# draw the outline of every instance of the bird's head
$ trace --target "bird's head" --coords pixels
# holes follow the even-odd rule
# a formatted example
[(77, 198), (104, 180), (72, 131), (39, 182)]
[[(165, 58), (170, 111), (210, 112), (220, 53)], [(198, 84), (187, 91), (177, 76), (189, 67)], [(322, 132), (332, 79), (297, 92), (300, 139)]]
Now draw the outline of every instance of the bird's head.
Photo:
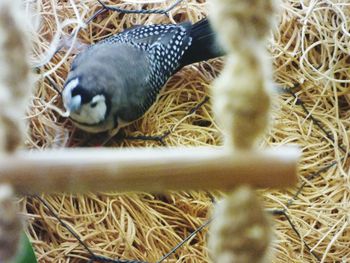
[(102, 92), (98, 92), (98, 89), (93, 89), (88, 86), (94, 83), (84, 83), (79, 77), (75, 77), (68, 80), (65, 85), (62, 94), (63, 102), (64, 106), (69, 113), (69, 115), (73, 120), (79, 124), (88, 126), (92, 126), (101, 124), (106, 118), (109, 111), (109, 102), (106, 97)]
[[(125, 47), (121, 45), (100, 44), (96, 44), (75, 57), (73, 62), (62, 92), (63, 103), (70, 117), (76, 125), (84, 130), (96, 133), (110, 130), (115, 128), (121, 124), (122, 117), (118, 115), (121, 111), (126, 112), (125, 108), (132, 108), (134, 104), (129, 103), (129, 92), (132, 88), (142, 81), (136, 74), (131, 71), (136, 63), (136, 58), (132, 60), (123, 52)], [(128, 117), (127, 121), (134, 118), (130, 109), (131, 114)]]
[(63, 104), (73, 122), (80, 128), (86, 131), (95, 133), (107, 131), (116, 128), (115, 108), (119, 105), (118, 100), (120, 97), (120, 90), (125, 84), (123, 78), (119, 77), (124, 72), (120, 72), (120, 68), (125, 69), (124, 65), (114, 54), (118, 54), (113, 45), (107, 45), (100, 44), (92, 46), (76, 56), (73, 61), (71, 68), (66, 80), (62, 93)]

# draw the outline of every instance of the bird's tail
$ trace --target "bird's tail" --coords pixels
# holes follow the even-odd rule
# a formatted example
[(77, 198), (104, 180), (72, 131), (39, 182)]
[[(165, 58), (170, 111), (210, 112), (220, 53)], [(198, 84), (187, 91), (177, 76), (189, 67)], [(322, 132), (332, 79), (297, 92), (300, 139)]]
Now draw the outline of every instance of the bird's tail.
[(223, 50), (220, 46), (217, 41), (215, 32), (212, 29), (207, 18), (205, 18), (196, 23), (192, 25), (190, 31), (190, 35), (192, 39), (192, 42), (190, 46), (183, 56), (180, 64), (180, 68), (190, 64), (222, 56), (225, 54)]

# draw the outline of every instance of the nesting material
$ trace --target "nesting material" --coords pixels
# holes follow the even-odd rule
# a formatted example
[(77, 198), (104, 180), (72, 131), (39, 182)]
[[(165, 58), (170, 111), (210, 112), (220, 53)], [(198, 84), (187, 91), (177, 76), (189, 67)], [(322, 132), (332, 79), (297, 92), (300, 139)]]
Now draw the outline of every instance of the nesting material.
[[(348, 152), (348, 132), (350, 128), (350, 99), (348, 95), (350, 74), (349, 63), (350, 44), (349, 27), (350, 13), (347, 0), (334, 0), (302, 1), (284, 0), (281, 7), (282, 14), (271, 38), (269, 46), (274, 65), (274, 78), (281, 87), (299, 86), (295, 91), (312, 115), (317, 118), (333, 138), (329, 139), (304, 111), (296, 99), (288, 93), (282, 93), (279, 100), (281, 107), (273, 112), (274, 125), (263, 143), (267, 146), (275, 147), (291, 143), (299, 144), (303, 149), (303, 158), (300, 164), (300, 184), (306, 184), (296, 198), (291, 200), (297, 189), (285, 191), (260, 191), (266, 208), (285, 209), (301, 236), (296, 234), (284, 216), (274, 216), (275, 239), (273, 246), (276, 262), (335, 262), (349, 259), (350, 231), (348, 223), (349, 207), (349, 164), (342, 159), (346, 154), (338, 146), (343, 145)], [(172, 249), (183, 238), (207, 220), (212, 204), (212, 195), (204, 192), (172, 193), (158, 195), (141, 193), (125, 194), (109, 193), (101, 194), (44, 196), (55, 210), (82, 238), (92, 250), (101, 255), (155, 262)], [(184, 68), (170, 80), (159, 101), (144, 118), (123, 130), (129, 135), (160, 135), (170, 130), (171, 134), (164, 139), (166, 144), (172, 146), (221, 145), (221, 134), (213, 120), (210, 104), (206, 104), (193, 114), (187, 115), (188, 111), (204, 99), (211, 89), (209, 85), (218, 74), (222, 67), (220, 59)], [(47, 108), (46, 103), (62, 106), (60, 98), (47, 81), (42, 80), (37, 83), (35, 97), (32, 101), (29, 115), (30, 129), (26, 143), (29, 148), (48, 148), (68, 146), (94, 146), (104, 140), (102, 136), (92, 136), (77, 130), (66, 120)], [(37, 200), (26, 199), (22, 202), (26, 209), (30, 235), (40, 262), (83, 262), (89, 255), (78, 243)], [(77, 19), (62, 30), (68, 34), (79, 25), (77, 15), (85, 19), (99, 9), (98, 2), (88, 1), (51, 2), (38, 1), (28, 9), (38, 12), (41, 16), (34, 16), (32, 21), (39, 21), (33, 58), (33, 62), (40, 62), (45, 58), (56, 34), (67, 19)], [(78, 34), (78, 40), (83, 43), (91, 43), (135, 24), (182, 21), (188, 19), (196, 22), (206, 14), (207, 6), (204, 2), (190, 0), (175, 8), (170, 14), (170, 19), (160, 15), (123, 15), (106, 11)], [(169, 262), (209, 262), (206, 240), (207, 229), (205, 229), (169, 257)], [(62, 87), (73, 56), (65, 51), (57, 54), (46, 66), (40, 69), (41, 73), (52, 72), (51, 77)], [(110, 146), (160, 146), (159, 141), (114, 141)], [(335, 160), (336, 165), (317, 176), (309, 177)], [(139, 8), (123, 2), (117, 6), (127, 8)], [(165, 6), (170, 3), (153, 4), (152, 8)], [(314, 255), (310, 254), (305, 244), (311, 248)], [(71, 3), (76, 3), (76, 13)]]

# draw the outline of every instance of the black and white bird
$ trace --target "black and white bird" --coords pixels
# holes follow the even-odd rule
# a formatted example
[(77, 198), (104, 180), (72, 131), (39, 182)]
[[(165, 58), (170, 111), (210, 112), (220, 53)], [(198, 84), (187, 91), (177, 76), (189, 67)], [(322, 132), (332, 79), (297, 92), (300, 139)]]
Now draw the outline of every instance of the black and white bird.
[(170, 77), (183, 67), (190, 64), (218, 57), (223, 55), (223, 51), (216, 42), (215, 35), (206, 18), (194, 24), (187, 22), (176, 24), (161, 24), (142, 26), (135, 26), (120, 33), (107, 38), (91, 46), (76, 56), (73, 62), (62, 92), (63, 103), (72, 121), (80, 128), (86, 131), (94, 133), (108, 131), (112, 137), (120, 128), (142, 117), (156, 100), (161, 89)]

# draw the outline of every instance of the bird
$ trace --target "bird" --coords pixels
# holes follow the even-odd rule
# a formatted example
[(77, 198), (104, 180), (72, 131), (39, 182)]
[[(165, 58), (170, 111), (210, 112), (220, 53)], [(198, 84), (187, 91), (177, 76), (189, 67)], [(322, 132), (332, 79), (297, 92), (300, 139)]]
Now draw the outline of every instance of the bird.
[(85, 50), (81, 52), (74, 58), (63, 88), (62, 95), (63, 104), (69, 117), (78, 128), (91, 133), (109, 132), (110, 138), (117, 134), (120, 129), (141, 118), (156, 101), (162, 88), (170, 77), (187, 65), (223, 56), (225, 52), (220, 46), (207, 18), (205, 18), (196, 23), (192, 23), (188, 21), (176, 24), (137, 25), (111, 36), (91, 45)]

